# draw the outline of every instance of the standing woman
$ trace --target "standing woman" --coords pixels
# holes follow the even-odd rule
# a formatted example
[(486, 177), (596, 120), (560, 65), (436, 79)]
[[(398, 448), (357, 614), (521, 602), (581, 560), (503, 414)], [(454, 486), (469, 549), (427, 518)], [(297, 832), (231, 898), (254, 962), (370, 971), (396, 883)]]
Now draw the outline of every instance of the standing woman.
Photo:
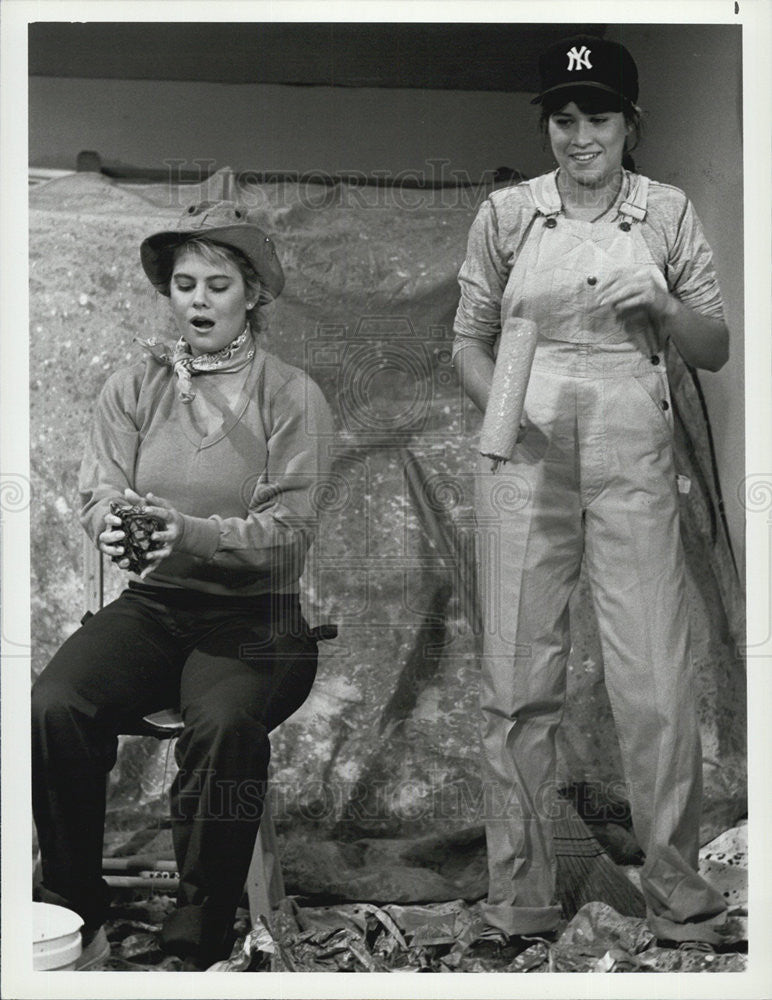
[[(143, 715), (179, 704), (185, 727), (174, 749), (179, 769), (171, 791), (173, 840), (180, 876), (178, 904), (163, 929), (162, 944), (194, 968), (206, 966), (230, 953), (235, 910), (242, 894), (259, 824), (270, 756), (269, 732), (304, 702), (316, 673), (317, 647), (298, 605), (299, 578), (316, 525), (315, 495), (326, 476), (331, 417), (322, 393), (303, 373), (265, 352), (258, 339), (264, 305), (281, 293), (285, 279), (272, 242), (237, 204), (207, 202), (189, 207), (177, 230), (155, 233), (141, 243), (141, 261), (149, 280), (169, 301), (178, 339), (173, 347), (146, 341), (147, 358), (110, 376), (100, 396), (80, 474), (81, 521), (98, 548), (129, 572), (126, 589), (64, 642), (33, 688), (33, 804), (43, 866), (39, 898), (72, 907), (84, 919), (82, 969), (110, 953), (104, 930), (107, 902), (101, 871), (106, 776), (116, 761), (117, 734), (133, 730)], [(135, 505), (159, 522), (139, 563), (111, 501)]]
[(542, 122), (558, 165), (555, 171), (490, 195), (473, 223), (460, 279), (461, 299), (455, 323), (455, 361), (466, 393), (484, 412), (495, 368), (494, 345), (508, 316), (535, 321), (538, 337), (520, 434), (512, 460), (494, 474), (489, 459), (480, 459), (476, 504), (480, 530), (494, 540), (482, 547), (482, 586), (486, 625), (481, 697), (485, 781), (490, 795), (486, 827), (490, 875), (486, 921), (508, 937), (551, 932), (559, 923), (549, 797), (555, 786), (555, 732), (564, 712), (569, 635), (568, 604), (584, 559), (600, 630), (606, 681), (620, 744), (636, 835), (647, 856), (641, 879), (651, 928), (659, 939), (717, 942), (727, 913), (724, 898), (697, 875), (702, 760), (690, 652), (665, 351), (670, 340), (689, 365), (716, 371), (728, 360), (728, 333), (709, 247), (689, 199), (678, 189), (626, 171), (622, 160), (640, 125), (637, 68), (623, 45), (579, 35), (552, 46), (540, 58)]

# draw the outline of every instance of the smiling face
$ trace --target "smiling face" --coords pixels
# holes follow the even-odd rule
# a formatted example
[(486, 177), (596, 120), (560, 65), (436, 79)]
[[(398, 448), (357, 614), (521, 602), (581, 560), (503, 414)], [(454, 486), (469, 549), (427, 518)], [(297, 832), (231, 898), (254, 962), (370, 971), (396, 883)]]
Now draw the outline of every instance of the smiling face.
[(617, 175), (621, 167), (625, 141), (630, 129), (621, 110), (585, 113), (573, 101), (549, 115), (548, 134), (554, 156), (559, 166), (575, 184), (583, 188), (602, 188), (610, 184)]
[(179, 334), (189, 345), (194, 356), (221, 350), (242, 333), (245, 327), (247, 311), (254, 303), (250, 300), (243, 276), (237, 266), (226, 259), (206, 260), (200, 253), (183, 249), (174, 262), (169, 290), (172, 310)]

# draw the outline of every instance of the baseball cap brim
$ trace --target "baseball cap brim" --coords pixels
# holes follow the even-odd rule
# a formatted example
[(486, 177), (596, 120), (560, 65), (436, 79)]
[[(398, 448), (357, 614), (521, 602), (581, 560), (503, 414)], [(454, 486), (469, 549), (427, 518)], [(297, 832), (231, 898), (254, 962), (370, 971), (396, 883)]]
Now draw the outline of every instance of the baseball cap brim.
[(580, 81), (558, 84), (543, 91), (530, 101), (530, 104), (540, 104), (545, 96), (562, 90), (573, 91), (583, 88), (588, 88), (601, 90), (613, 94), (619, 98), (625, 100), (624, 96), (621, 91), (602, 83), (584, 79)]

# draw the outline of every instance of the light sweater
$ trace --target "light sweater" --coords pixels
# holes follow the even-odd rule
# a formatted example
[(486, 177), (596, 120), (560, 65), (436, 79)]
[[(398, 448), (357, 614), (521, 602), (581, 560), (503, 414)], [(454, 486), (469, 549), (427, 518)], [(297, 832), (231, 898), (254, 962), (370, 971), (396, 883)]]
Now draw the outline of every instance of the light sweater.
[(330, 410), (320, 389), (308, 376), (258, 347), (246, 374), (209, 372), (194, 376), (196, 407), (180, 401), (177, 379), (169, 368), (149, 359), (118, 371), (108, 379), (98, 399), (92, 429), (80, 470), (81, 522), (94, 542), (104, 529), (110, 499), (122, 499), (126, 486), (143, 495), (150, 491), (180, 512), (184, 529), (170, 556), (145, 578), (145, 583), (248, 597), (269, 592), (295, 592), (318, 521), (317, 499), (328, 474), (333, 428)]
[[(482, 205), (470, 229), (466, 257), (459, 274), (461, 296), (454, 324), (455, 339), (453, 353), (479, 341), (491, 346), (501, 331), (501, 298), (516, 257), (536, 220), (538, 211), (530, 190), (530, 181), (494, 191)], [(642, 235), (655, 262), (665, 278), (668, 288), (684, 305), (705, 316), (723, 320), (723, 306), (710, 248), (692, 204), (679, 188), (649, 180), (646, 217), (640, 224)], [(615, 207), (627, 199), (632, 177), (626, 170)], [(555, 196), (559, 202), (554, 172), (550, 177)]]

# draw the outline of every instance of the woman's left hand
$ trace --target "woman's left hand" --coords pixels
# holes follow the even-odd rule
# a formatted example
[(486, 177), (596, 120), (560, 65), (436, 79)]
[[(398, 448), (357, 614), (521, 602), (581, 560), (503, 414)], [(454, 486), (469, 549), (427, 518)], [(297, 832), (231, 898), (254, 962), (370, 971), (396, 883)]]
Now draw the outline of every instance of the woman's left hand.
[(679, 301), (657, 282), (651, 271), (645, 269), (631, 272), (619, 272), (613, 275), (604, 286), (600, 295), (600, 304), (610, 306), (621, 318), (645, 310), (653, 319), (664, 320), (673, 317), (679, 310)]
[(171, 555), (175, 545), (183, 533), (183, 522), (181, 514), (167, 501), (148, 492), (144, 497), (128, 488), (123, 491), (127, 501), (133, 504), (141, 504), (147, 514), (158, 518), (164, 522), (165, 529), (153, 532), (152, 537), (155, 544), (162, 543), (159, 547), (150, 550), (146, 553), (147, 565), (139, 575), (143, 578), (153, 571), (161, 561)]

